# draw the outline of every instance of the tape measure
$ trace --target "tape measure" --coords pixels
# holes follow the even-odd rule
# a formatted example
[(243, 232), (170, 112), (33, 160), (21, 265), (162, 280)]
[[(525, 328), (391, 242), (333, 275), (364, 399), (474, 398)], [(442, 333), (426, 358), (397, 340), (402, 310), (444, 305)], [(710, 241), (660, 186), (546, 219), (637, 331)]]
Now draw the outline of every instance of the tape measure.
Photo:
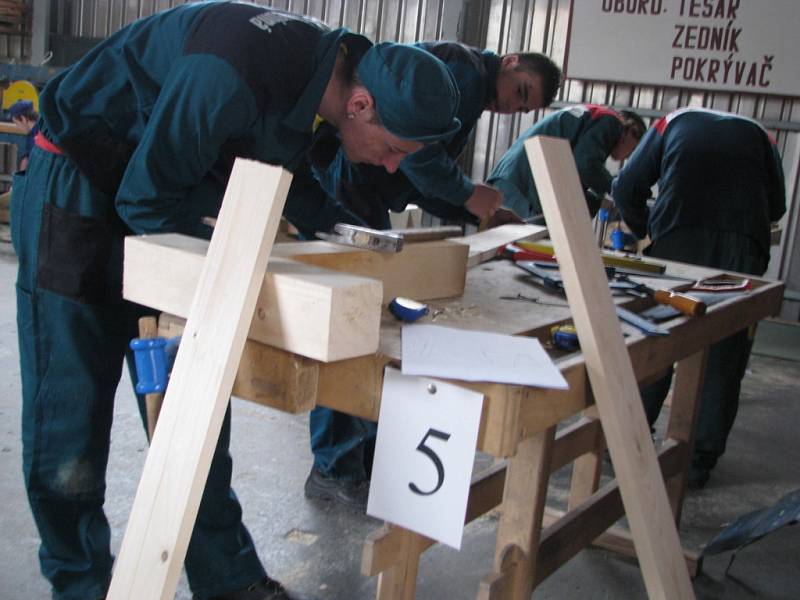
[(401, 297), (395, 297), (389, 304), (389, 310), (397, 319), (406, 322), (414, 322), (429, 312), (427, 305), (410, 299)]
[(551, 339), (554, 347), (566, 351), (577, 351), (580, 347), (577, 332), (574, 325), (556, 325), (551, 328)]

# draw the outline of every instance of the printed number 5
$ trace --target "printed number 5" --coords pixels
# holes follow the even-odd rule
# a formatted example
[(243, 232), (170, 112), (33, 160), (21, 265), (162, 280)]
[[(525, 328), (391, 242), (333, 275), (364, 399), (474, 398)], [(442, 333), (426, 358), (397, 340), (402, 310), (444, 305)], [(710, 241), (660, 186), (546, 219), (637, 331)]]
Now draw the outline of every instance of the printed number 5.
[(439, 457), (430, 447), (426, 446), (426, 441), (429, 436), (440, 439), (446, 442), (449, 440), (451, 434), (430, 428), (419, 444), (416, 449), (430, 458), (436, 468), (438, 480), (436, 486), (431, 490), (426, 492), (419, 489), (417, 485), (412, 482), (408, 484), (411, 491), (419, 495), (427, 496), (436, 493), (441, 487), (444, 481), (444, 467)]

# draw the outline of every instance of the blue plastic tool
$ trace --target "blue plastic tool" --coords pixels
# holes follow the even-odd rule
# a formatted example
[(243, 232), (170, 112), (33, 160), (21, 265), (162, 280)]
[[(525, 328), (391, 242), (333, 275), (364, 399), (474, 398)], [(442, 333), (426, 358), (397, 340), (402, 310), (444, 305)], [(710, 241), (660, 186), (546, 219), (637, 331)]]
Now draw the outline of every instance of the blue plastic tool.
[(166, 389), (168, 380), (175, 358), (180, 341), (180, 337), (168, 338), (157, 337), (145, 339), (135, 338), (130, 342), (130, 346), (134, 353), (134, 360), (138, 380), (135, 389), (138, 394), (163, 393)]
[(572, 352), (578, 350), (580, 346), (576, 330), (574, 325), (556, 325), (551, 328), (551, 337), (553, 345), (559, 349)]
[(389, 307), (390, 312), (399, 320), (406, 322), (414, 322), (423, 316), (428, 313), (428, 305), (406, 298), (396, 297), (390, 302)]

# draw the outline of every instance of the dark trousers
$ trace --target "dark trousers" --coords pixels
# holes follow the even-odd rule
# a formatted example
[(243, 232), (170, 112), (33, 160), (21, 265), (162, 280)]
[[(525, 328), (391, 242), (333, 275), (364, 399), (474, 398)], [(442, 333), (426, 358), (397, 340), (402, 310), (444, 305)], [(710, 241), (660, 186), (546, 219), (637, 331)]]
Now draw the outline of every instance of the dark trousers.
[[(54, 599), (83, 599), (103, 598), (109, 584), (113, 559), (110, 550), (110, 527), (103, 509), (114, 399), (128, 343), (138, 335), (137, 319), (146, 310), (121, 299), (122, 227), (115, 216), (112, 200), (93, 188), (67, 159), (34, 148), (27, 173), (15, 176), (12, 198), (12, 239), (20, 262), (17, 286), (17, 313), (23, 400), (22, 416), (23, 470), (30, 505), (41, 539), (39, 556), (42, 573), (52, 583)], [(229, 453), (230, 415), (228, 410), (216, 449), (184, 565), (193, 591), (200, 599), (242, 588), (266, 575), (242, 520), (240, 506), (230, 486), (231, 460)]]
[(314, 455), (314, 467), (326, 477), (354, 481), (362, 481), (370, 477), (378, 424), (324, 407), (317, 407), (311, 412), (309, 421), (311, 448)]
[[(725, 451), (727, 440), (738, 410), (741, 381), (745, 373), (753, 341), (748, 330), (744, 329), (710, 347), (700, 402), (691, 468), (701, 471), (711, 470)], [(650, 256), (738, 272), (761, 275), (765, 272), (769, 258), (754, 240), (736, 233), (697, 229), (677, 229), (652, 244), (648, 252)], [(642, 389), (642, 397), (647, 418), (651, 426), (655, 423), (671, 385), (673, 372), (671, 368), (665, 377)]]

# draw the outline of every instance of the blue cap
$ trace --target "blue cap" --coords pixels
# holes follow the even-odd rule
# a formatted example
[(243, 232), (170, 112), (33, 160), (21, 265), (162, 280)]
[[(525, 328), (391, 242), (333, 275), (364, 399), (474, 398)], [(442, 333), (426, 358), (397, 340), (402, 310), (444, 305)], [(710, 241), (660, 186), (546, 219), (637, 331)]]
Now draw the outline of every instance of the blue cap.
[(461, 123), (456, 116), (460, 99), (458, 89), (452, 75), (444, 63), (429, 53), (417, 47), (389, 42), (383, 42), (372, 46), (360, 60), (357, 69), (359, 79), (373, 96), (382, 125), (390, 132), (399, 138), (427, 143), (433, 142), (452, 136), (460, 129)]
[(8, 110), (9, 114), (12, 119), (15, 118), (20, 117), (34, 110), (33, 101), (24, 100), (20, 100), (10, 106)]

